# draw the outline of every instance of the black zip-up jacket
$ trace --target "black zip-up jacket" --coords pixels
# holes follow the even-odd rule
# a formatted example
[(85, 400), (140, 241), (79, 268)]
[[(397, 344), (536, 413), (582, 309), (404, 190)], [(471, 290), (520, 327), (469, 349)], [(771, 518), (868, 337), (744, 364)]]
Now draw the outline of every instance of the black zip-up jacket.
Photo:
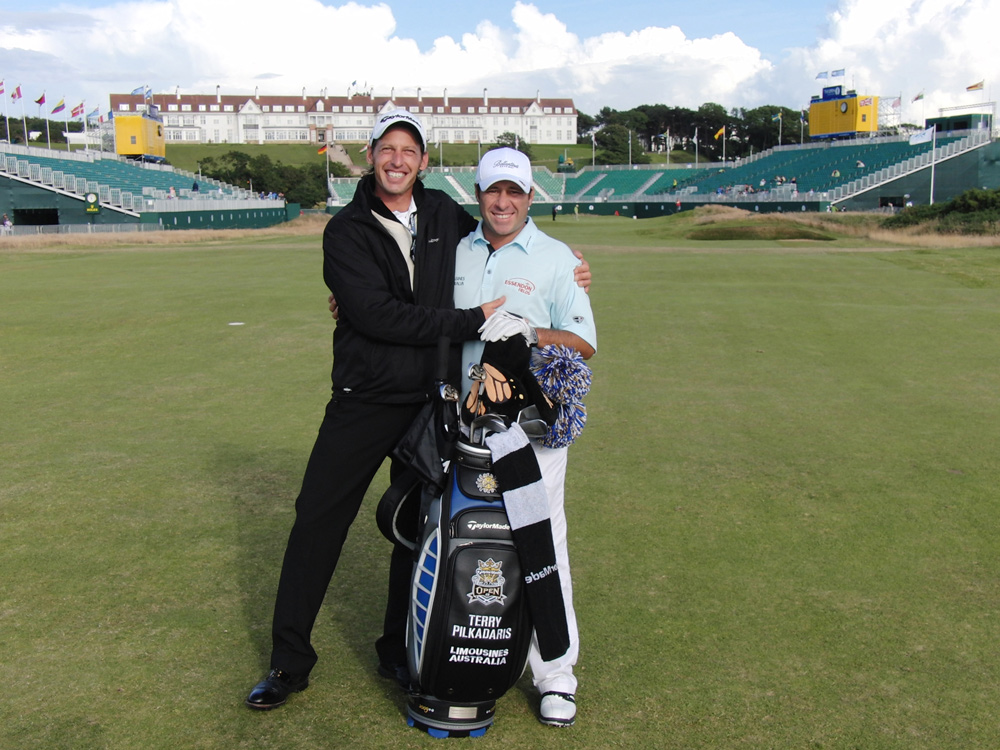
[(329, 220), (323, 236), (324, 280), (338, 302), (340, 312), (333, 339), (333, 396), (383, 403), (412, 403), (427, 400), (434, 380), (437, 342), (442, 335), (452, 340), (449, 380), (454, 383), (460, 364), (460, 342), (478, 338), (478, 329), (485, 320), (482, 309), (454, 310), (455, 251), (459, 240), (475, 229), (478, 221), (442, 191), (424, 188), (418, 180), (414, 187), (418, 234), (414, 251), (414, 291), (398, 244), (371, 212), (397, 220), (374, 192), (374, 176), (364, 175), (351, 202)]

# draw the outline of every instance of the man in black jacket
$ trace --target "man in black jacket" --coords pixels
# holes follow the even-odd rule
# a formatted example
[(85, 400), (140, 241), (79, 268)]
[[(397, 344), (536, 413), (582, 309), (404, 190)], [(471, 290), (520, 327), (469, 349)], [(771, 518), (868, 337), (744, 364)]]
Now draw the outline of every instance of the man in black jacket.
[[(296, 517), (286, 547), (274, 610), (270, 672), (249, 694), (245, 703), (256, 710), (280, 707), (291, 693), (305, 689), (317, 656), (309, 637), (350, 528), (372, 479), (429, 398), (438, 337), (445, 335), (455, 342), (478, 338), (478, 329), (502, 302), (503, 298), (470, 310), (453, 309), (454, 255), (458, 240), (474, 229), (478, 222), (441, 191), (425, 189), (416, 177), (427, 164), (426, 139), (421, 122), (403, 109), (378, 116), (366, 155), (373, 172), (362, 177), (353, 200), (329, 221), (323, 237), (324, 279), (342, 307), (333, 341), (332, 395), (310, 457), (296, 505)], [(390, 567), (389, 597), (383, 636), (376, 642), (380, 675), (406, 681), (405, 624), (411, 561), (407, 550), (394, 551)], [(455, 346), (453, 370), (461, 351)]]

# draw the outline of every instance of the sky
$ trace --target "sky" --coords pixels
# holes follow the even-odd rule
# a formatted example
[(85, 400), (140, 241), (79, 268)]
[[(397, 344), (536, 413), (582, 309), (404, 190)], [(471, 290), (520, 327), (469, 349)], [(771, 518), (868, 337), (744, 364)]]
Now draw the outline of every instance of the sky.
[[(842, 83), (860, 94), (900, 100), (900, 122), (920, 124), (943, 108), (983, 103), (1000, 91), (1000, 56), (994, 52), (1000, 20), (1000, 0), (710, 0), (495, 0), (487, 4), (460, 0), (345, 2), (338, 0), (93, 0), (12, 2), (0, 0), (0, 78), (4, 85), (2, 115), (47, 115), (64, 98), (67, 113), (78, 104), (107, 111), (110, 93), (128, 93), (141, 85), (161, 93), (252, 94), (347, 94), (353, 84), (379, 97), (425, 95), (476, 96), (536, 96), (573, 99), (578, 111), (595, 116), (603, 106), (624, 111), (645, 103), (694, 108), (710, 101), (730, 109), (774, 105), (803, 110), (825, 85)], [(821, 79), (816, 76), (841, 70), (843, 77)], [(12, 103), (11, 94), (18, 85), (24, 98)], [(965, 90), (982, 81), (982, 91)], [(44, 94), (45, 106), (33, 103)]]

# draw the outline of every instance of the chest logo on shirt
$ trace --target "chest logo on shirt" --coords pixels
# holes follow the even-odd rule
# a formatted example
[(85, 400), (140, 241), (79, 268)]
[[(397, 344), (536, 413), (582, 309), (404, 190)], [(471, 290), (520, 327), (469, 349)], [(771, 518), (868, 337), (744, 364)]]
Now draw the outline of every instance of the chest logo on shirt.
[(529, 296), (534, 293), (536, 287), (532, 281), (522, 278), (511, 278), (504, 281), (505, 286), (513, 287), (522, 294)]

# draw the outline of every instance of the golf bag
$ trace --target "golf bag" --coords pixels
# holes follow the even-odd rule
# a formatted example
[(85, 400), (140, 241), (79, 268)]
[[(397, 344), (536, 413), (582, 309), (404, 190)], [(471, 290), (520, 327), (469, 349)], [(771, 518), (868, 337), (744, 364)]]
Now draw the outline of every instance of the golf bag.
[[(492, 723), (497, 700), (523, 675), (533, 632), (521, 563), (486, 441), (491, 434), (507, 431), (513, 420), (535, 434), (549, 427), (523, 395), (521, 383), (494, 367), (491, 371), (506, 384), (505, 400), (519, 404), (516, 412), (495, 407), (489, 397), (470, 409), (471, 397), (461, 410), (465, 430), (458, 430), (457, 390), (439, 380), (437, 404), (415, 426), (412, 438), (405, 439), (395, 454), (414, 470), (391, 487), (379, 504), (378, 525), (387, 537), (414, 550), (415, 558), (407, 632), (407, 646), (411, 688), (407, 707), (408, 723), (439, 737), (462, 735), (481, 736)], [(434, 469), (434, 456), (447, 467), (439, 473)]]
[(484, 730), (492, 723), (496, 700), (517, 682), (523, 672), (531, 640), (532, 626), (524, 595), (521, 568), (504, 507), (490, 471), (490, 451), (484, 446), (476, 446), (463, 438), (458, 440), (447, 487), (441, 495), (431, 501), (420, 537), (414, 573), (407, 643), (409, 666), (415, 685), (408, 704), (409, 719), (430, 729), (447, 732)]

